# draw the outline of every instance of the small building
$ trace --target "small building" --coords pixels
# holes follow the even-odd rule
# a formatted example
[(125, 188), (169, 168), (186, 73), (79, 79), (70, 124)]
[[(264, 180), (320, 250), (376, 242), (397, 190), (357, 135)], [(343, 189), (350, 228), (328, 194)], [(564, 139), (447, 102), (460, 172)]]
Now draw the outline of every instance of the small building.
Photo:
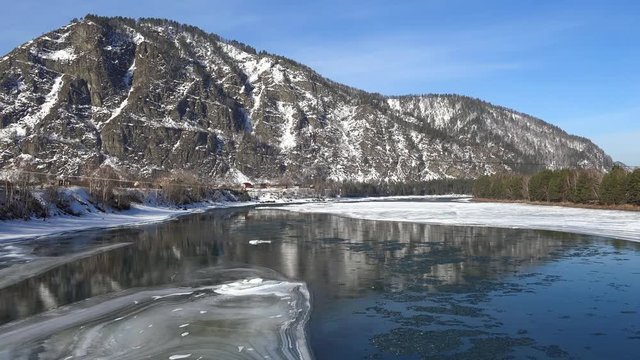
[(254, 188), (254, 185), (252, 183), (248, 182), (243, 182), (242, 185), (244, 189), (250, 189)]
[(58, 186), (69, 186), (69, 179), (65, 176), (60, 175), (60, 176), (57, 177)]

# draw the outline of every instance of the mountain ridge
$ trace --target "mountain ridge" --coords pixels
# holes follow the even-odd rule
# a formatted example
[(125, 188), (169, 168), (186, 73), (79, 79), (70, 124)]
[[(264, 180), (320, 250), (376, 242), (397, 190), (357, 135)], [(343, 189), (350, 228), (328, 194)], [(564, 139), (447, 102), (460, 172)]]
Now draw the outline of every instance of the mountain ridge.
[(587, 138), (570, 135), (556, 126), (520, 112), (462, 95), (440, 94), (389, 96), (368, 92), (329, 80), (305, 65), (190, 26), (163, 19), (108, 18), (89, 15), (17, 47), (0, 60), (0, 168), (23, 168), (76, 175), (106, 165), (149, 179), (171, 171), (188, 171), (203, 177), (240, 181), (246, 179), (312, 181), (325, 180), (394, 181), (465, 177), (510, 170), (527, 171), (545, 164), (549, 167), (590, 167), (605, 171), (613, 160)]

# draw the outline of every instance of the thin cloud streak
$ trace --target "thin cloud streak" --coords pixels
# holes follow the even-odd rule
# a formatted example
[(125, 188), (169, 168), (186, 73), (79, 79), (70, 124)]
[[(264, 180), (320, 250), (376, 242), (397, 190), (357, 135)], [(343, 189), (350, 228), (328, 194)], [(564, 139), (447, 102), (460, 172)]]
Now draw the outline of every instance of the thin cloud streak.
[[(450, 32), (446, 31), (432, 32), (427, 36), (418, 36), (406, 33), (385, 34), (328, 41), (291, 51), (288, 55), (311, 66), (322, 74), (335, 80), (371, 91), (387, 93), (393, 92), (388, 85), (406, 82), (427, 84), (437, 81), (458, 80), (484, 77), (497, 74), (506, 74), (510, 72), (540, 66), (540, 62), (536, 58), (536, 52), (552, 43), (559, 41), (562, 37), (581, 25), (577, 23), (564, 23), (554, 20), (543, 20), (536, 22), (529, 22), (527, 26), (541, 31), (522, 31), (514, 32), (515, 22), (488, 26), (471, 30)], [(296, 48), (295, 44), (289, 44), (288, 49)], [(521, 23), (517, 29), (523, 30)]]

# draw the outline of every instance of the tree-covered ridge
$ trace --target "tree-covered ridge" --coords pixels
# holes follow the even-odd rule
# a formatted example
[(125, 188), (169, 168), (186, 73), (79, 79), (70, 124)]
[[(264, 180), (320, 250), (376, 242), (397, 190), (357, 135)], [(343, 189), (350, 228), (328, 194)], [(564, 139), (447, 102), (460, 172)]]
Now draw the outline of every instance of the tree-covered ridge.
[(603, 175), (597, 171), (564, 169), (560, 170), (544, 170), (529, 176), (510, 174), (498, 174), (480, 177), (475, 180), (473, 187), (473, 195), (480, 198), (507, 200), (525, 200), (545, 202), (569, 202), (586, 204), (619, 205), (626, 204), (640, 206), (640, 169), (630, 172), (619, 166), (614, 166), (609, 172)]

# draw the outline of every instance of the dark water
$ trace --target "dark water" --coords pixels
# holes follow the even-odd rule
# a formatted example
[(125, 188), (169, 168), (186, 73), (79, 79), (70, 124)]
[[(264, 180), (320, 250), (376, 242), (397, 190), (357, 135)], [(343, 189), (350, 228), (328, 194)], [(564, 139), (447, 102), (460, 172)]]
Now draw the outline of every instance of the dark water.
[[(0, 253), (4, 289), (0, 289), (0, 334), (49, 309), (69, 311), (93, 298), (116, 297), (143, 289), (156, 289), (173, 284), (188, 284), (220, 276), (207, 269), (252, 269), (261, 274), (273, 270), (283, 279), (305, 283), (311, 295), (310, 319), (306, 327), (309, 347), (317, 359), (398, 359), (449, 358), (462, 359), (524, 358), (637, 359), (640, 346), (640, 244), (558, 232), (446, 226), (359, 220), (319, 214), (302, 214), (262, 209), (215, 210), (160, 224), (133, 229), (83, 233), (60, 238), (11, 244), (11, 256)], [(120, 243), (131, 244), (95, 253), (95, 249)], [(250, 245), (250, 240), (271, 240), (270, 244)], [(281, 310), (277, 303), (252, 305)], [(119, 315), (100, 314), (102, 320)]]

